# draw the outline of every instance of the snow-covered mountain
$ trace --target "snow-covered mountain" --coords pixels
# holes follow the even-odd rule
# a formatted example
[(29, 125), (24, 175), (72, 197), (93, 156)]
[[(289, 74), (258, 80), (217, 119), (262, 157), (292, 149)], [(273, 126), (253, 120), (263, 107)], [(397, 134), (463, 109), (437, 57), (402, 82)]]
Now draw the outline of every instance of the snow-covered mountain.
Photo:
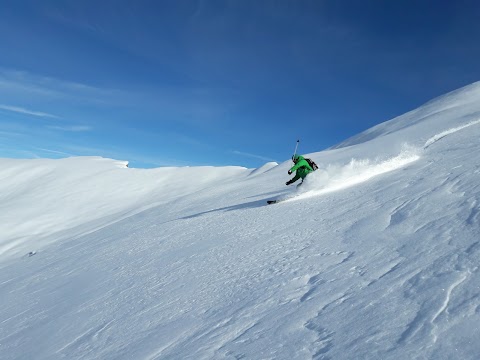
[[(326, 151), (308, 154), (321, 167), (299, 188), (285, 187), (290, 160), (278, 165), (270, 163), (259, 169), (206, 167), (145, 169), (129, 169), (124, 162), (100, 158), (71, 158), (59, 160), (0, 160), (0, 354), (2, 359), (430, 359), (478, 359), (480, 355), (480, 271), (480, 82), (434, 100), (415, 110), (366, 131)], [(265, 205), (268, 199), (286, 200), (274, 205)]]

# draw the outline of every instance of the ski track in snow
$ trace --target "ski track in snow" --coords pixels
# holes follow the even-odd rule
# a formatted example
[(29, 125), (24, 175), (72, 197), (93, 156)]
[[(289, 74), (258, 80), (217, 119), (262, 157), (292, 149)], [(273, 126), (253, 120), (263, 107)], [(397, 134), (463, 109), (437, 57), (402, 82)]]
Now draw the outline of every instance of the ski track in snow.
[(449, 135), (469, 127), (478, 124), (480, 124), (480, 120), (475, 120), (461, 126), (455, 127), (442, 132), (428, 139), (424, 146), (424, 149), (426, 149), (436, 142), (445, 137)]

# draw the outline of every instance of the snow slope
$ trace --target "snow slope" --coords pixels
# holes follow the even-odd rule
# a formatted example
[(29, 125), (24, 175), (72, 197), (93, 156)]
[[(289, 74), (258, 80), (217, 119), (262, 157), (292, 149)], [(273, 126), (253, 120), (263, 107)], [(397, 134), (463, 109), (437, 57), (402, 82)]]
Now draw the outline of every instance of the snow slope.
[[(258, 170), (239, 168), (176, 168), (145, 170), (129, 169), (117, 161), (97, 158), (76, 158), (60, 160), (0, 160), (1, 231), (0, 290), (0, 352), (2, 359), (445, 359), (479, 359), (480, 281), (480, 159), (480, 83), (476, 83), (437, 99), (416, 110), (371, 129), (329, 150), (309, 155), (321, 167), (298, 189), (284, 186), (291, 163), (269, 164)], [(266, 199), (281, 198), (287, 201), (267, 206)]]
[[(42, 159), (38, 160), (0, 160), (0, 231), (3, 235), (0, 241), (0, 256), (10, 255), (35, 247), (42, 246), (67, 236), (85, 233), (140, 212), (147, 208), (174, 200), (192, 193), (220, 181), (226, 182), (230, 178), (237, 179), (249, 173), (247, 169), (236, 167), (215, 168), (211, 167), (183, 168), (161, 168), (152, 170), (128, 169), (127, 163), (98, 157), (82, 157), (57, 160)], [(189, 180), (178, 182), (178, 178), (185, 178)]]

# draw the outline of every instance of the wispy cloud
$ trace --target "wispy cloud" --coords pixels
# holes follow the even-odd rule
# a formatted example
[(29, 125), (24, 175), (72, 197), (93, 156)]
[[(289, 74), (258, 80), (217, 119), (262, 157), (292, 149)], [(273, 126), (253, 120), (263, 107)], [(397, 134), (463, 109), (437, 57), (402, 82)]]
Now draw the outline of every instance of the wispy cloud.
[(7, 138), (13, 137), (17, 137), (25, 135), (19, 132), (9, 131), (4, 131), (0, 130), (0, 137), (9, 137)]
[(81, 83), (69, 81), (30, 73), (25, 71), (6, 69), (0, 67), (0, 94), (4, 93), (9, 95), (32, 96), (44, 98), (67, 99), (71, 99), (85, 101), (95, 103), (104, 103), (109, 101), (114, 98), (123, 94), (120, 90), (101, 88)]
[(58, 116), (51, 114), (43, 112), (35, 111), (23, 108), (22, 107), (12, 106), (0, 104), (0, 110), (4, 110), (17, 113), (39, 117), (48, 118), (59, 118)]
[(89, 126), (77, 125), (74, 125), (70, 126), (47, 126), (47, 128), (55, 130), (57, 130), (69, 132), (80, 132), (91, 131), (92, 129), (93, 128)]
[(231, 152), (237, 155), (244, 156), (248, 157), (262, 160), (267, 161), (276, 161), (276, 160), (266, 157), (259, 155), (249, 153), (235, 150)]
[(54, 154), (71, 157), (77, 155), (69, 153), (66, 152), (49, 149), (43, 148), (35, 148), (35, 150), (39, 150), (40, 151)]

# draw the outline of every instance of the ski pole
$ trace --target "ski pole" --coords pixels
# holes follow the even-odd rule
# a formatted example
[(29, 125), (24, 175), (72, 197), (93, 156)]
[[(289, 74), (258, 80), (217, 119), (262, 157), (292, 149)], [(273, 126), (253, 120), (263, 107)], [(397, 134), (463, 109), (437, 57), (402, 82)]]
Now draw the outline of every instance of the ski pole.
[(295, 156), (298, 148), (299, 142), (299, 140), (297, 140), (295, 149), (294, 154), (292, 158)]

